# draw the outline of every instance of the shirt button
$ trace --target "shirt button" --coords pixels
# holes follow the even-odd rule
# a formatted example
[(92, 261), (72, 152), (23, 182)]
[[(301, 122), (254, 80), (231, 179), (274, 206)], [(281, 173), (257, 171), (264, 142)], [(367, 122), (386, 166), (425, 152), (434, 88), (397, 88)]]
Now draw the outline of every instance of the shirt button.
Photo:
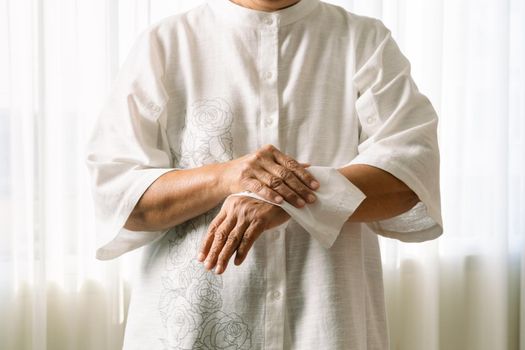
[(271, 296), (274, 300), (278, 300), (280, 299), (281, 295), (280, 291), (276, 290), (274, 290), (271, 295)]
[(272, 124), (274, 119), (273, 117), (268, 117), (266, 118), (265, 119), (265, 124), (268, 126)]
[(368, 117), (367, 119), (367, 123), (370, 124), (374, 123), (375, 119), (375, 117)]
[(268, 79), (267, 80), (271, 79), (273, 75), (272, 72), (268, 71), (269, 72), (265, 72), (264, 75), (264, 79)]
[(267, 17), (264, 19), (264, 23), (267, 25), (272, 25), (273, 23), (273, 19), (271, 17)]
[(148, 104), (148, 108), (153, 111), (156, 112), (160, 111), (160, 107), (153, 103), (154, 102), (149, 102)]

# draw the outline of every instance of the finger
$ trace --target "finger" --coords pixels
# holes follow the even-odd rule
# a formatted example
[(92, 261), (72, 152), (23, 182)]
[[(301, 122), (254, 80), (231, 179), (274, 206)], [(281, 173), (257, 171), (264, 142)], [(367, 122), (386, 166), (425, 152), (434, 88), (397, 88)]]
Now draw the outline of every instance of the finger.
[(207, 232), (201, 244), (199, 251), (198, 257), (198, 261), (201, 262), (206, 258), (212, 245), (214, 237), (215, 231), (220, 225), (227, 216), (225, 211), (221, 210), (217, 216), (212, 220), (208, 227)]
[(215, 231), (212, 245), (209, 253), (205, 261), (205, 265), (206, 269), (211, 270), (215, 265), (217, 261), (218, 256), (224, 245), (231, 231), (235, 226), (236, 222), (236, 218), (229, 218), (227, 217)]
[(315, 177), (309, 172), (304, 169), (304, 167), (301, 167), (297, 161), (291, 157), (285, 154), (278, 150), (273, 151), (274, 156), (278, 163), (285, 167), (289, 169), (306, 185), (315, 190), (319, 187), (319, 183)]
[[(310, 203), (315, 200), (315, 196), (311, 190), (299, 179), (295, 175), (292, 171), (280, 165), (269, 160), (265, 160), (263, 163), (264, 168), (269, 175), (262, 176), (264, 181), (269, 187), (282, 195), (289, 202), (298, 207), (303, 207), (306, 201)], [(259, 171), (255, 176), (261, 176)]]
[(216, 274), (220, 274), (225, 271), (229, 261), (231, 257), (237, 248), (243, 236), (246, 229), (249, 225), (249, 222), (245, 221), (240, 222), (238, 219), (236, 226), (229, 235), (223, 248), (219, 255), (215, 272)]
[(242, 238), (237, 249), (236, 256), (234, 260), (234, 265), (240, 265), (244, 260), (247, 254), (254, 242), (264, 230), (264, 225), (262, 221), (256, 220), (251, 223), (244, 233)]
[[(256, 178), (248, 178), (243, 181), (243, 185), (245, 189), (258, 194), (269, 201), (273, 201), (278, 203), (282, 203), (284, 199), (280, 194), (272, 189)], [(266, 173), (266, 170), (261, 172)]]

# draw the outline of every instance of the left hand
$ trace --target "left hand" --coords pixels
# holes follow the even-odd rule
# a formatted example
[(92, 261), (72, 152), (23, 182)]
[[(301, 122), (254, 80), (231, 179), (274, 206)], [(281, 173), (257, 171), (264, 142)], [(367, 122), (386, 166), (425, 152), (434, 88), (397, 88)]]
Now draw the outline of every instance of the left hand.
[(217, 263), (216, 274), (220, 274), (224, 272), (230, 258), (237, 249), (237, 253), (234, 261), (235, 265), (240, 265), (244, 260), (249, 250), (254, 242), (260, 235), (264, 231), (280, 225), (288, 220), (291, 217), (280, 207), (254, 198), (242, 196), (231, 196), (226, 199), (219, 213), (212, 221), (201, 245), (198, 261), (202, 262), (206, 259), (205, 265), (206, 269), (211, 270)]

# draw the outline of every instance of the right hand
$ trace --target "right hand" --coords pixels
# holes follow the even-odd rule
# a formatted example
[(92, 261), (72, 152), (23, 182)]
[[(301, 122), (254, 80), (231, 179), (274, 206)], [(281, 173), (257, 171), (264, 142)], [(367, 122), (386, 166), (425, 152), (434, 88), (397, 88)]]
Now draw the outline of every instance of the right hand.
[(265, 145), (256, 151), (236, 159), (223, 163), (225, 167), (223, 180), (228, 188), (230, 193), (235, 193), (245, 191), (253, 192), (270, 201), (280, 203), (285, 200), (299, 209), (307, 203), (313, 203), (316, 198), (313, 191), (319, 187), (319, 183), (305, 168), (310, 165), (298, 162), (294, 159), (278, 150), (274, 145)]

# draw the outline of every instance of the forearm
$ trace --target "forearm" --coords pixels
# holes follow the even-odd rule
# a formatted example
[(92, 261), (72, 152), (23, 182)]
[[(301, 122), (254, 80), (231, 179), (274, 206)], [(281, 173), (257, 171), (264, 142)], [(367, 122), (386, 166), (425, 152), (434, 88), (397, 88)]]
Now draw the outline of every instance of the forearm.
[(354, 164), (337, 170), (362, 191), (367, 196), (364, 200), (348, 219), (349, 222), (366, 222), (387, 219), (403, 213), (412, 208), (419, 200), (416, 194), (405, 184), (400, 180), (384, 170), (372, 166), (361, 164)]
[(245, 190), (257, 192), (267, 197), (285, 199), (299, 207), (305, 206), (306, 201), (311, 202), (313, 191), (317, 188), (316, 179), (303, 168), (308, 164), (300, 163), (281, 152), (272, 145), (265, 145), (258, 150), (227, 162), (210, 164), (196, 168), (172, 171), (166, 173), (159, 177), (142, 195), (127, 221), (124, 227), (134, 231), (157, 231), (172, 227), (207, 211), (216, 206), (230, 194)]
[(153, 231), (167, 229), (208, 211), (219, 204), (230, 192), (228, 188), (220, 180), (224, 165), (223, 163), (216, 163), (190, 169), (171, 171), (160, 176), (144, 193), (133, 210), (124, 227), (133, 231)]

